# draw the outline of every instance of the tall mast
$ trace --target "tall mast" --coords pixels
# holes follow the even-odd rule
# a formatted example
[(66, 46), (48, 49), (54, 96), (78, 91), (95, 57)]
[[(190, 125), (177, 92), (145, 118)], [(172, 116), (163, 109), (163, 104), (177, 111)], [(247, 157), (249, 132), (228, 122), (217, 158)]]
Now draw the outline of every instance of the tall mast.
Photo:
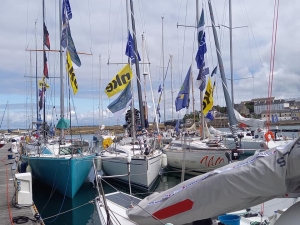
[[(100, 128), (103, 123), (103, 111), (102, 96), (102, 84), (101, 69), (101, 55), (99, 55), (99, 96), (100, 94), (99, 103), (99, 130)], [(101, 109), (101, 113), (100, 115), (100, 111)], [(100, 118), (101, 116), (101, 120)]]
[[(139, 106), (141, 118), (141, 125), (142, 129), (145, 128), (145, 120), (143, 108), (142, 97), (141, 85), (140, 83), (141, 81), (140, 76), (139, 61), (137, 55), (137, 43), (136, 36), (135, 23), (133, 6), (133, 2), (134, 1), (130, 0), (131, 16), (132, 27), (134, 44), (134, 48), (136, 59), (135, 65), (136, 69), (137, 82), (138, 94)], [(133, 108), (132, 110), (134, 110)]]
[[(35, 73), (36, 77), (36, 121), (38, 121), (39, 115), (39, 109), (38, 106), (39, 108), (38, 100), (39, 102), (38, 97), (39, 97), (38, 84), (38, 77), (37, 72), (38, 74), (37, 67), (37, 51), (35, 52), (36, 62), (36, 71), (35, 69), (36, 75)], [(36, 40), (35, 46), (36, 44), (36, 51), (37, 49), (37, 39), (36, 28), (37, 30), (36, 25), (37, 21), (35, 21), (35, 40), (36, 38), (35, 42)]]
[[(203, 107), (202, 103), (203, 101), (203, 91), (200, 90), (200, 116), (199, 114), (200, 118), (201, 124), (200, 124), (202, 132), (201, 134), (201, 138), (203, 139), (205, 138), (204, 134), (203, 130), (204, 132), (204, 122)], [(199, 5), (198, 0), (196, 0), (196, 20), (198, 24), (199, 18)], [(198, 42), (198, 46), (200, 45)]]
[(165, 86), (164, 81), (165, 83), (164, 75), (165, 77), (164, 64), (164, 25), (163, 27), (164, 23), (164, 17), (160, 17), (162, 18), (162, 62), (163, 66), (162, 64), (163, 74), (163, 94), (164, 110), (164, 123), (166, 120), (166, 116), (165, 101), (166, 100), (165, 95)]
[(232, 102), (229, 95), (227, 85), (224, 69), (223, 63), (221, 55), (220, 47), (217, 35), (217, 30), (216, 32), (214, 17), (211, 4), (211, 0), (208, 0), (209, 9), (210, 13), (211, 20), (215, 43), (217, 56), (220, 71), (222, 82), (223, 90), (228, 113), (229, 121), (230, 125), (230, 129), (234, 137), (236, 145), (237, 148), (238, 146), (238, 142), (236, 126), (236, 120), (232, 105)]
[[(45, 87), (44, 78), (43, 81), (42, 90), (43, 96), (42, 94), (43, 100), (42, 98), (43, 102), (43, 133), (44, 139), (45, 141), (46, 134), (45, 125), (46, 121), (45, 108), (45, 99), (46, 101), (45, 94)], [(43, 16), (43, 25), (42, 23), (43, 29), (42, 29), (43, 31), (43, 39), (44, 40), (45, 28), (44, 23), (45, 25), (45, 0), (42, 1), (43, 13), (42, 12)], [(45, 50), (45, 46), (44, 41), (43, 41), (43, 45), (42, 43), (43, 49), (43, 64), (45, 67), (45, 56), (44, 58)]]
[(232, 45), (232, 7), (231, 0), (229, 0), (229, 24), (230, 40), (230, 61), (231, 77), (231, 91), (232, 105), (234, 109), (234, 98), (233, 81), (233, 62)]
[[(135, 134), (135, 129), (134, 131), (135, 123), (135, 119), (134, 102), (133, 86), (133, 82), (132, 81), (130, 82), (132, 94), (131, 111), (131, 131), (133, 142), (134, 143), (136, 139)], [(126, 4), (127, 20), (127, 25), (128, 33), (130, 30), (130, 25), (129, 21), (130, 21), (129, 15), (129, 11), (128, 0), (126, 0)], [(129, 62), (131, 68), (132, 64), (131, 66), (131, 60), (129, 56), (128, 58), (128, 64)], [(133, 150), (134, 152), (134, 149)]]
[[(62, 39), (62, 0), (59, 0), (59, 19), (60, 39), (60, 115), (61, 119), (65, 120), (64, 119), (64, 90), (63, 73), (63, 52), (61, 43)], [(60, 132), (60, 140), (61, 144), (64, 144), (64, 129), (61, 129)]]
[[(171, 71), (171, 93), (172, 103), (174, 102), (173, 99), (173, 78), (172, 67), (172, 63), (173, 55), (170, 55), (170, 61), (171, 67), (170, 65)], [(174, 108), (172, 104), (172, 120), (174, 119), (173, 114), (173, 110)]]

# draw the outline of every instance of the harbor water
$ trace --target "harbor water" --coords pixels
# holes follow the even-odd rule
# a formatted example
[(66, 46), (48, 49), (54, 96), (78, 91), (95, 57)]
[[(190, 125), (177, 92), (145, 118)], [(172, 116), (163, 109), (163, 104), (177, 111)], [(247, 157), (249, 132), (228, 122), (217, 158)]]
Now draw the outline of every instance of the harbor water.
[[(93, 187), (93, 184), (87, 181), (83, 185), (73, 199), (71, 199), (53, 191), (51, 187), (45, 185), (37, 180), (33, 178), (33, 199), (46, 225), (99, 225), (100, 223), (95, 206), (94, 207), (93, 201), (97, 194), (97, 189)], [(158, 192), (166, 190), (180, 183), (181, 181), (181, 172), (175, 171), (164, 171), (158, 178), (154, 186), (153, 192), (142, 192), (137, 189), (132, 189), (132, 193), (138, 197), (143, 198), (155, 191), (159, 191)], [(118, 190), (129, 193), (129, 188), (126, 184), (115, 182), (111, 179), (104, 182), (102, 181), (105, 193), (110, 193)], [(287, 132), (283, 134), (289, 137), (298, 137), (298, 132)], [(91, 141), (93, 136), (94, 135), (82, 135), (82, 139)], [(290, 126), (283, 127), (279, 129), (300, 129), (300, 127)], [(229, 129), (224, 128), (220, 128), (221, 131), (229, 131)], [(185, 179), (191, 178), (191, 175), (185, 175)], [(76, 134), (75, 138), (79, 138)], [(275, 127), (271, 128), (275, 130)]]

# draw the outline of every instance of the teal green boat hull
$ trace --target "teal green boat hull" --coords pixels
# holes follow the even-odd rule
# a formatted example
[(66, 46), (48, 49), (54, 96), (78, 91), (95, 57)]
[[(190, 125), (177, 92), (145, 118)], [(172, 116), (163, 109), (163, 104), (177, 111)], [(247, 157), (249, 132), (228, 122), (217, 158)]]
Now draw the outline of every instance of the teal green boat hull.
[(73, 198), (84, 182), (88, 175), (92, 166), (93, 160), (96, 154), (92, 154), (87, 156), (68, 158), (37, 157), (29, 157), (22, 154), (22, 161), (27, 163), (31, 166), (33, 178), (35, 178), (53, 188), (57, 192), (70, 198)]

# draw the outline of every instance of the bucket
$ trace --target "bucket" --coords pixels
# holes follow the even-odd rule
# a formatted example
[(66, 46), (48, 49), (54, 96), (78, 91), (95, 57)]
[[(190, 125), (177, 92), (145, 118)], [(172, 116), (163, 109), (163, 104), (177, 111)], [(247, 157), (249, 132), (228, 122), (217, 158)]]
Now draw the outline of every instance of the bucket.
[(229, 215), (223, 215), (218, 217), (218, 220), (221, 222), (226, 225), (240, 225), (240, 216), (231, 214), (227, 214)]
[(13, 159), (13, 155), (12, 154), (8, 154), (10, 155), (6, 155), (8, 156), (8, 160), (9, 160)]

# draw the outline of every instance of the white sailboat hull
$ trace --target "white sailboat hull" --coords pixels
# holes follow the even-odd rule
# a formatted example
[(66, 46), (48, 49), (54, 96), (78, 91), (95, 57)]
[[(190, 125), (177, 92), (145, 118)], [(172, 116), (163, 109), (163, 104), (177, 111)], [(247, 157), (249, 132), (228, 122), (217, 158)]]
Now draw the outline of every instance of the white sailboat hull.
[[(273, 148), (279, 146), (285, 145), (291, 142), (293, 140), (286, 140), (272, 141), (266, 142), (266, 141), (261, 139), (257, 140), (253, 139), (242, 139), (240, 143), (240, 149), (244, 150), (245, 154), (249, 155), (253, 155), (257, 149), (268, 149)], [(226, 139), (228, 140), (224, 140), (224, 145), (229, 148), (234, 148), (235, 144), (234, 140), (232, 139)]]
[[(131, 173), (130, 179), (131, 185), (141, 189), (149, 190), (154, 182), (158, 176), (161, 168), (162, 152), (157, 150), (156, 151), (157, 153), (150, 157), (140, 156), (136, 156), (131, 158), (130, 167), (130, 175)], [(102, 158), (102, 166), (103, 172), (107, 175), (112, 176), (124, 174), (128, 174), (127, 156), (122, 157), (118, 158), (110, 158), (106, 159), (105, 157), (109, 157), (116, 156), (116, 154), (103, 153)], [(123, 177), (119, 177), (114, 179), (128, 183), (128, 175)]]
[(173, 168), (180, 169), (180, 171), (183, 167), (183, 163), (184, 161), (186, 171), (204, 172), (208, 172), (225, 165), (228, 164), (228, 160), (225, 155), (225, 151), (223, 150), (186, 150), (185, 153), (185, 157), (184, 155), (184, 151), (182, 150), (167, 150), (163, 152), (167, 155), (168, 165), (168, 166)]

